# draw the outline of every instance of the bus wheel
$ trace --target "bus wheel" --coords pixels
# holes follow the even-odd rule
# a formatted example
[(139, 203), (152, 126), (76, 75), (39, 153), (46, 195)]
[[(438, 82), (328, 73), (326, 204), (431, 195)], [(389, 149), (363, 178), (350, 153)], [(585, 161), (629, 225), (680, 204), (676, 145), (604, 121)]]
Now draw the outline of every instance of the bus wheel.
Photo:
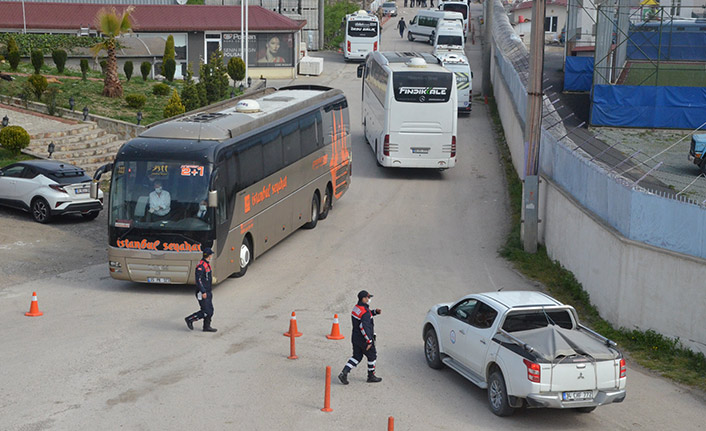
[(311, 229), (315, 228), (319, 219), (320, 211), (319, 212), (320, 205), (319, 196), (315, 193), (312, 198), (311, 215), (311, 221), (305, 224), (304, 227), (307, 229)]
[(246, 236), (243, 240), (243, 242), (240, 248), (239, 261), (240, 271), (233, 274), (236, 278), (244, 276), (252, 260), (252, 246), (249, 238)]
[(323, 220), (327, 217), (330, 210), (332, 206), (332, 191), (330, 186), (327, 186), (326, 191), (324, 195), (324, 200), (322, 205), (322, 209), (319, 215), (319, 220)]

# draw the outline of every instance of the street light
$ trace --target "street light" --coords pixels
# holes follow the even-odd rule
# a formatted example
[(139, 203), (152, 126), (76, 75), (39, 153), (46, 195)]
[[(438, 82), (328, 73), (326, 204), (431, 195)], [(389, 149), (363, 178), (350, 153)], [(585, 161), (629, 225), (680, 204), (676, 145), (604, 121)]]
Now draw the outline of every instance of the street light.
[(2, 127), (7, 127), (9, 123), (9, 119), (7, 115), (5, 115), (2, 120)]
[(72, 95), (69, 99), (69, 104), (71, 111), (74, 111), (75, 103), (75, 101)]
[(55, 150), (55, 145), (52, 140), (52, 142), (49, 143), (47, 149), (49, 154), (49, 158), (51, 158), (52, 154)]
[(87, 121), (87, 118), (89, 113), (89, 109), (86, 105), (83, 109), (83, 121)]
[(234, 98), (235, 96), (234, 89), (231, 89), (230, 96), (230, 98)]
[(137, 125), (141, 125), (140, 124), (143, 118), (143, 115), (141, 111), (138, 111), (137, 116)]
[(252, 82), (252, 78), (250, 77), (248, 77), (247, 80), (247, 85), (248, 89), (250, 87)]

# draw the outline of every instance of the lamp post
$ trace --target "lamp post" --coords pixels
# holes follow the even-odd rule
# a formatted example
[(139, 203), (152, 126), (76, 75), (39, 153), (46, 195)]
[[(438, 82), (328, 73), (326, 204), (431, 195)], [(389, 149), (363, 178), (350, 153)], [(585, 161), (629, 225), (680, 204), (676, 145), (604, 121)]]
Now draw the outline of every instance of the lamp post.
[(9, 123), (9, 119), (7, 115), (5, 115), (2, 120), (2, 127), (7, 127)]
[(48, 144), (47, 150), (49, 154), (49, 157), (47, 158), (51, 158), (52, 154), (55, 150), (55, 145), (53, 142), (53, 141)]
[(83, 109), (83, 121), (87, 121), (87, 118), (89, 114), (89, 109), (86, 105)]
[(74, 111), (75, 103), (74, 97), (72, 95), (69, 99), (69, 105), (72, 112)]
[(141, 111), (138, 111), (137, 116), (137, 125), (141, 125), (140, 124), (143, 118), (143, 115)]

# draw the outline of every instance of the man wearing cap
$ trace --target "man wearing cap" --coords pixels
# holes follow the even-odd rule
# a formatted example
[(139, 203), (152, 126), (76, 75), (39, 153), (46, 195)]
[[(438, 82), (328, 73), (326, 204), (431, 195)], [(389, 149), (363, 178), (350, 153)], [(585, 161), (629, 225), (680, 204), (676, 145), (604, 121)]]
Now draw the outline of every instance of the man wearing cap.
[(381, 309), (370, 309), (369, 304), (373, 295), (369, 294), (365, 289), (358, 293), (358, 302), (352, 312), (352, 335), (351, 340), (353, 348), (353, 356), (349, 358), (338, 378), (345, 386), (349, 383), (347, 377), (349, 372), (358, 365), (365, 355), (368, 362), (368, 375), (367, 382), (372, 383), (379, 382), (383, 379), (375, 375), (376, 353), (373, 316), (381, 314)]
[(210, 326), (214, 310), (212, 302), (212, 273), (210, 261), (214, 252), (209, 248), (203, 249), (203, 256), (199, 263), (196, 267), (195, 274), (196, 287), (195, 294), (198, 300), (200, 306), (200, 310), (185, 318), (186, 324), (189, 329), (193, 331), (193, 322), (204, 319), (203, 332), (215, 332), (218, 330)]

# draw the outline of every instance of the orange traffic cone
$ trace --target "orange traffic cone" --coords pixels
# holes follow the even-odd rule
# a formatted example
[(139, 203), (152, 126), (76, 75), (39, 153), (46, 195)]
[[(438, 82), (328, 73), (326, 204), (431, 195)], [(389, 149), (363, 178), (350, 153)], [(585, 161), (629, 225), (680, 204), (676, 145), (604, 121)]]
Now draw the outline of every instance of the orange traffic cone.
[(282, 335), (289, 337), (292, 333), (294, 337), (299, 337), (303, 335), (303, 334), (299, 332), (297, 328), (297, 324), (295, 312), (292, 312), (291, 318), (290, 319), (290, 323), (288, 332), (287, 332)]
[(344, 336), (340, 333), (340, 329), (339, 325), (338, 316), (336, 313), (334, 316), (334, 321), (332, 327), (331, 334), (326, 336), (326, 338), (335, 340), (339, 340), (344, 339)]
[(25, 316), (32, 316), (30, 317), (42, 316), (43, 314), (40, 310), (39, 312), (38, 305), (37, 296), (36, 292), (33, 292), (33, 294), (30, 308), (29, 312), (25, 313)]

